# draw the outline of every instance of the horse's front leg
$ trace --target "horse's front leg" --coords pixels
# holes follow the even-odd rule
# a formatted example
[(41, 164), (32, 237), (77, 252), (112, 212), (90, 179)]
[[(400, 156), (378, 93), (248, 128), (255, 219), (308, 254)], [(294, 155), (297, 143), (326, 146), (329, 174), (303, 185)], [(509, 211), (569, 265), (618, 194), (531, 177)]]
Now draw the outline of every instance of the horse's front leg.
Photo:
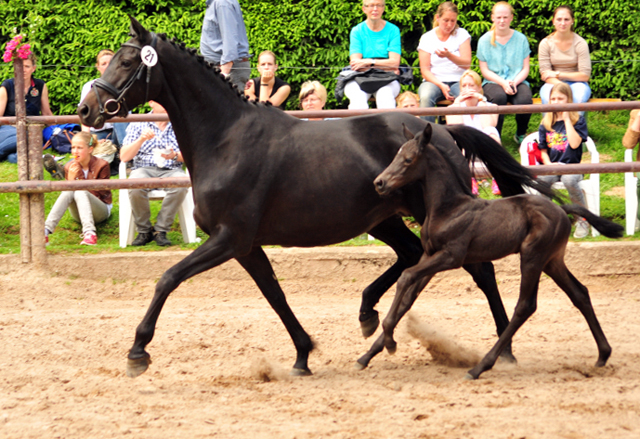
[(363, 336), (367, 338), (375, 332), (379, 324), (378, 312), (374, 308), (382, 296), (398, 279), (405, 269), (416, 264), (424, 252), (419, 238), (408, 229), (400, 217), (393, 217), (384, 221), (369, 231), (371, 235), (387, 244), (398, 254), (398, 261), (388, 269), (363, 291), (359, 319)]
[(224, 237), (225, 233), (220, 233), (211, 237), (191, 254), (165, 272), (157, 284), (153, 299), (142, 321), (137, 327), (134, 344), (129, 353), (126, 372), (127, 376), (134, 378), (145, 372), (151, 362), (150, 355), (145, 351), (145, 347), (150, 343), (154, 335), (156, 323), (162, 309), (170, 293), (178, 287), (180, 283), (195, 275), (225, 262), (232, 257), (232, 247)]
[(276, 312), (285, 326), (293, 341), (297, 352), (297, 359), (290, 374), (300, 376), (311, 375), (311, 371), (308, 367), (308, 358), (309, 354), (314, 347), (313, 343), (293, 313), (287, 302), (284, 294), (277, 280), (270, 263), (266, 255), (261, 247), (256, 247), (247, 255), (236, 259), (251, 276), (271, 306)]
[(462, 263), (463, 257), (457, 257), (448, 251), (439, 251), (430, 256), (424, 254), (416, 265), (405, 270), (398, 281), (396, 296), (389, 311), (382, 324), (384, 333), (384, 345), (390, 354), (395, 353), (396, 347), (396, 343), (393, 337), (395, 328), (401, 319), (411, 308), (420, 293), (436, 273), (454, 268), (460, 267)]

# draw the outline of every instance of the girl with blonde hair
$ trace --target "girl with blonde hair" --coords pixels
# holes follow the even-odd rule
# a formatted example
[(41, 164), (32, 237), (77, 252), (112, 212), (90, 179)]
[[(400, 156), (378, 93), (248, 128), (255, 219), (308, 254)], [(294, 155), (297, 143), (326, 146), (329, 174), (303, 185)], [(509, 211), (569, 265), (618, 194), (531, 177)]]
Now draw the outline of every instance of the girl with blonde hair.
[[(82, 227), (82, 245), (95, 245), (97, 241), (96, 224), (108, 220), (112, 207), (112, 195), (110, 190), (77, 190), (61, 192), (45, 222), (45, 239), (47, 246), (49, 242), (49, 235), (52, 234), (68, 208), (73, 219), (81, 223)], [(66, 179), (72, 181), (76, 180), (109, 179), (110, 175), (109, 162), (93, 156), (93, 151), (98, 143), (97, 137), (89, 132), (81, 132), (72, 137), (72, 155), (74, 159), (66, 164), (64, 168)]]
[[(580, 163), (582, 158), (582, 143), (588, 139), (588, 129), (584, 117), (577, 112), (562, 111), (546, 113), (539, 128), (538, 148), (540, 149), (543, 164), (547, 165), (556, 164), (569, 164)], [(568, 190), (572, 202), (585, 206), (585, 198), (579, 183), (584, 177), (580, 174), (573, 174), (569, 175), (545, 175), (538, 178), (551, 184), (561, 180)], [(572, 90), (568, 84), (561, 82), (553, 86), (550, 93), (550, 104), (557, 105), (573, 103)], [(583, 238), (589, 234), (589, 224), (582, 218), (577, 221), (574, 238)]]

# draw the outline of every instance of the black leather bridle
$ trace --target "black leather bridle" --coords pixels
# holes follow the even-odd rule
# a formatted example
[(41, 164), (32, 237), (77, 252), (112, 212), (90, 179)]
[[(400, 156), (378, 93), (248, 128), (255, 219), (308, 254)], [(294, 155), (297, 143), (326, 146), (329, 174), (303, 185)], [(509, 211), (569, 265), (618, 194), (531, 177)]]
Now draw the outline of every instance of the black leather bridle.
[[(120, 90), (107, 81), (102, 78), (96, 79), (92, 86), (94, 92), (99, 106), (99, 111), (102, 115), (106, 114), (110, 116), (117, 115), (123, 107), (125, 115), (129, 112), (124, 95), (137, 80), (141, 79), (146, 68), (146, 82), (145, 103), (148, 99), (149, 86), (151, 73), (151, 68), (141, 61), (134, 73)], [(98, 92), (99, 87), (115, 97), (107, 100), (103, 105)], [(142, 52), (142, 47), (128, 42), (121, 45), (137, 49)], [(152, 32), (152, 40), (150, 46), (155, 50), (157, 39), (157, 35)], [(115, 105), (115, 109), (111, 110), (108, 108)]]

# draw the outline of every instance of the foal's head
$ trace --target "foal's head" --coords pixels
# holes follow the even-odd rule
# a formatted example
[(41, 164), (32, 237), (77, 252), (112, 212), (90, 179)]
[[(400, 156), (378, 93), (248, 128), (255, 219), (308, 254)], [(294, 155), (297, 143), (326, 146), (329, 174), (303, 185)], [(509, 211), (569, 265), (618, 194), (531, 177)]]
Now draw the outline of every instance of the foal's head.
[(381, 195), (386, 195), (395, 190), (419, 179), (424, 176), (424, 167), (420, 165), (423, 163), (421, 157), (430, 141), (432, 133), (432, 129), (430, 123), (426, 126), (423, 132), (415, 136), (403, 124), (405, 137), (407, 138), (407, 142), (402, 145), (392, 162), (374, 181), (374, 185), (377, 191)]

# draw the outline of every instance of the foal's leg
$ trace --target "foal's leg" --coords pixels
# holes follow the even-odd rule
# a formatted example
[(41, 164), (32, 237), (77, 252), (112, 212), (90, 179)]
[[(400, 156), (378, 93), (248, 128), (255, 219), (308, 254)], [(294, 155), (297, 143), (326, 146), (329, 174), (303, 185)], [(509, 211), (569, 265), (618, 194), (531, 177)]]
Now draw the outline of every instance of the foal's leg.
[(232, 257), (233, 249), (225, 237), (226, 233), (222, 232), (211, 237), (189, 255), (165, 272), (157, 283), (155, 293), (150, 305), (142, 321), (137, 327), (134, 344), (129, 353), (126, 372), (127, 376), (134, 378), (145, 372), (151, 362), (150, 356), (145, 350), (146, 345), (152, 340), (155, 330), (156, 323), (164, 304), (170, 293), (178, 287), (181, 282), (195, 275), (225, 262)]
[(612, 350), (600, 325), (596, 316), (589, 296), (588, 289), (575, 278), (565, 265), (564, 260), (560, 259), (551, 262), (546, 266), (544, 270), (568, 296), (572, 302), (580, 311), (587, 321), (596, 342), (599, 354), (595, 367), (603, 367), (606, 363), (611, 354)]
[(293, 313), (287, 302), (284, 294), (277, 280), (270, 263), (266, 255), (261, 247), (254, 247), (249, 255), (237, 258), (238, 261), (252, 277), (271, 306), (276, 312), (285, 326), (293, 341), (297, 352), (297, 359), (290, 374), (300, 376), (312, 374), (307, 364), (309, 354), (314, 346), (309, 336), (302, 327)]
[[(398, 311), (400, 318), (409, 310), (419, 294), (430, 280), (432, 277), (424, 277), (409, 287), (412, 289), (405, 294)], [(358, 369), (363, 369), (367, 367), (372, 358), (382, 351), (385, 346), (386, 334), (383, 332), (375, 341), (367, 352), (357, 360), (356, 367)], [(387, 346), (388, 351), (392, 354), (395, 353), (395, 343), (391, 346)], [(400, 287), (398, 286), (398, 290), (396, 297), (400, 298)]]
[[(463, 265), (463, 267), (473, 278), (475, 282), (488, 299), (489, 304), (497, 329), (498, 337), (502, 334), (509, 323), (509, 320), (500, 296), (496, 280), (494, 266), (490, 261), (477, 264), (471, 264)], [(510, 363), (516, 363), (517, 361), (512, 352), (511, 340), (500, 355), (502, 359)]]
[(371, 235), (387, 244), (398, 254), (398, 261), (388, 269), (363, 291), (359, 319), (363, 335), (366, 339), (375, 332), (379, 324), (379, 318), (378, 313), (374, 308), (382, 296), (398, 279), (405, 269), (416, 264), (424, 251), (419, 238), (408, 229), (400, 217), (393, 217), (384, 221), (369, 231)]
[(513, 317), (507, 327), (500, 336), (498, 341), (494, 346), (476, 366), (467, 372), (466, 379), (477, 379), (483, 372), (492, 368), (504, 348), (511, 342), (512, 338), (516, 332), (535, 311), (537, 306), (537, 296), (540, 276), (542, 271), (540, 267), (541, 262), (539, 257), (528, 257), (528, 255), (522, 254), (521, 259), (521, 281), (520, 294), (515, 309)]

